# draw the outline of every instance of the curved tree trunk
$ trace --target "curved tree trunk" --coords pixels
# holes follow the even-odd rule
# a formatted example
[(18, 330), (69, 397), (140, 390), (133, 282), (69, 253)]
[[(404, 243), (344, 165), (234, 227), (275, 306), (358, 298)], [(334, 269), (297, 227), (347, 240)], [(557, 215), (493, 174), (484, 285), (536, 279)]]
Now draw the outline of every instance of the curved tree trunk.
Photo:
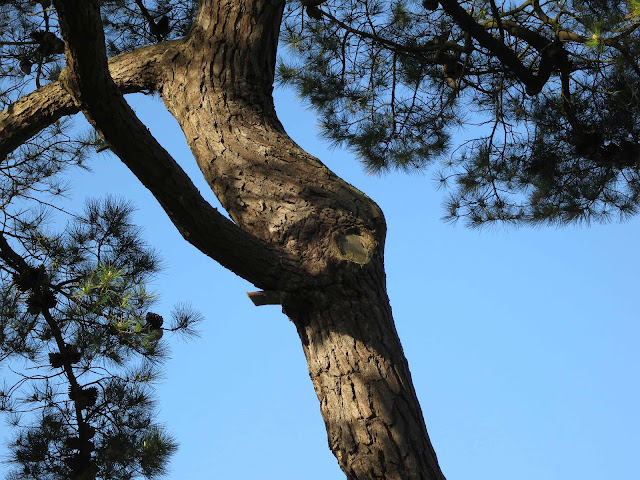
[(382, 213), (371, 199), (333, 174), (325, 165), (299, 148), (285, 133), (275, 114), (272, 97), (276, 50), (284, 0), (202, 0), (192, 31), (184, 40), (167, 44), (165, 49), (141, 50), (139, 64), (154, 63), (143, 71), (154, 72), (144, 83), (153, 84), (180, 125), (203, 174), (235, 224), (229, 223), (201, 200), (192, 184), (171, 158), (148, 133), (123, 100), (108, 70), (102, 38), (87, 43), (87, 29), (101, 29), (97, 0), (55, 0), (67, 48), (68, 69), (62, 77), (61, 84), (120, 157), (156, 197), (186, 239), (236, 273), (271, 293), (297, 327), (327, 430), (329, 445), (348, 479), (444, 480), (428, 437), (407, 364), (393, 322), (386, 291), (383, 256), (386, 227)]
[(297, 279), (290, 282), (282, 298), (285, 312), (297, 326), (326, 425), (330, 447), (349, 479), (443, 479), (427, 434), (405, 358), (392, 319), (386, 292), (383, 259), (385, 224), (381, 211), (372, 200), (337, 177), (316, 159), (305, 153), (286, 135), (276, 117), (271, 97), (277, 42), (284, 1), (212, 0), (203, 2), (191, 38), (175, 59), (160, 94), (180, 125), (207, 181), (236, 224), (269, 243), (280, 245), (299, 260), (306, 275), (322, 278), (322, 288), (312, 288)]

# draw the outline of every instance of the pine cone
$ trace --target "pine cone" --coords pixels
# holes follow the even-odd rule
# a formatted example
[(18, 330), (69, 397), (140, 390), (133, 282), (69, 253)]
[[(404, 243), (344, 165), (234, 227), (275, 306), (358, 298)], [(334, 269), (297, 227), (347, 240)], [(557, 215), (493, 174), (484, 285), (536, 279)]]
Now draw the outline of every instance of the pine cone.
[(20, 62), (19, 66), (20, 66), (21, 71), (26, 75), (30, 74), (32, 69), (32, 63), (29, 59), (25, 58), (23, 58)]
[(74, 389), (73, 387), (69, 387), (69, 398), (74, 401), (79, 408), (86, 408), (95, 405), (98, 395), (98, 389), (95, 387), (91, 387), (84, 389)]
[(82, 391), (83, 395), (86, 399), (86, 406), (94, 406), (96, 403), (98, 396), (98, 389), (95, 387), (90, 387)]
[(438, 7), (439, 3), (438, 0), (422, 0), (422, 4), (425, 9), (429, 11), (435, 11)]
[(37, 314), (41, 313), (42, 309), (39, 299), (40, 300), (39, 296), (32, 292), (28, 297), (26, 302), (27, 308), (27, 312), (31, 314), (37, 315)]
[(41, 305), (43, 309), (50, 309), (56, 306), (57, 300), (55, 294), (51, 290), (47, 289), (42, 292), (40, 302), (41, 300)]
[(32, 314), (37, 314), (41, 313), (45, 309), (49, 309), (55, 307), (57, 300), (55, 294), (48, 289), (43, 290), (45, 291), (33, 291), (28, 297), (26, 302), (27, 306), (27, 311)]
[(82, 358), (82, 354), (78, 351), (78, 349), (76, 345), (66, 345), (65, 357), (67, 361), (71, 364), (75, 364), (79, 362)]
[(57, 352), (53, 353), (49, 353), (49, 361), (53, 369), (54, 368), (58, 368), (62, 367), (64, 362), (64, 358), (62, 354)]
[(159, 329), (162, 327), (163, 323), (163, 317), (155, 313), (149, 312), (148, 312), (146, 316), (146, 322), (150, 329), (152, 330)]
[(149, 25), (151, 33), (159, 40), (164, 39), (170, 32), (171, 28), (169, 22), (169, 16), (164, 15), (156, 22), (151, 22)]
[(40, 283), (40, 282), (46, 278), (46, 272), (43, 265), (37, 268), (29, 267), (21, 271), (18, 274), (14, 275), (13, 280), (19, 291), (24, 292), (37, 287)]

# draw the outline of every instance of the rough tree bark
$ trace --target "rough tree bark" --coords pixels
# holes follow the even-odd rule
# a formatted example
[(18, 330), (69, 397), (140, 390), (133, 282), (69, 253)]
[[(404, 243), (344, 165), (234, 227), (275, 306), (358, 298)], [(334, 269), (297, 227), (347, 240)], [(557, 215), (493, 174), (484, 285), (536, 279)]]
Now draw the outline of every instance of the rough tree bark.
[[(186, 38), (149, 47), (107, 61), (97, 0), (56, 0), (55, 4), (67, 47), (67, 67), (59, 82), (40, 89), (0, 114), (0, 156), (5, 154), (57, 118), (82, 110), (120, 158), (155, 196), (185, 238), (205, 253), (277, 299), (298, 330), (328, 434), (329, 445), (348, 479), (419, 479), (444, 480), (432, 448), (393, 320), (386, 292), (383, 256), (386, 225), (381, 211), (371, 199), (336, 176), (317, 159), (303, 151), (287, 135), (276, 116), (272, 98), (276, 51), (284, 0), (202, 0), (192, 31)], [(144, 89), (155, 89), (179, 123), (201, 171), (234, 222), (230, 222), (205, 202), (170, 155), (157, 143), (124, 101), (122, 93)]]

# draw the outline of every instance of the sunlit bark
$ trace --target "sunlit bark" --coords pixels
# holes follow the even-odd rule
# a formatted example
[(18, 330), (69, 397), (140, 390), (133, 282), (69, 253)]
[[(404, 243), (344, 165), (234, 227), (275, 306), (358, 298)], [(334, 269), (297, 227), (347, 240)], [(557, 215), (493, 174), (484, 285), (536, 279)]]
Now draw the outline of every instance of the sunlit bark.
[[(59, 82), (22, 99), (21, 107), (3, 112), (0, 120), (13, 128), (10, 140), (1, 146), (8, 150), (50, 122), (80, 108), (104, 137), (112, 149), (154, 195), (186, 239), (225, 266), (265, 290), (276, 292), (285, 312), (297, 327), (327, 430), (329, 445), (348, 479), (444, 479), (428, 437), (407, 364), (393, 322), (386, 291), (383, 254), (386, 227), (381, 210), (371, 199), (333, 174), (322, 162), (303, 151), (288, 137), (277, 118), (272, 99), (276, 49), (284, 0), (203, 0), (191, 33), (184, 40), (141, 50), (113, 61), (109, 75), (96, 0), (57, 0), (56, 4), (66, 45), (68, 66)], [(202, 199), (184, 172), (143, 126), (123, 99), (122, 92), (139, 88), (155, 89), (179, 123), (196, 160), (213, 191), (234, 221), (230, 223)], [(135, 73), (131, 75), (117, 66), (125, 59)], [(90, 32), (95, 40), (86, 41)]]

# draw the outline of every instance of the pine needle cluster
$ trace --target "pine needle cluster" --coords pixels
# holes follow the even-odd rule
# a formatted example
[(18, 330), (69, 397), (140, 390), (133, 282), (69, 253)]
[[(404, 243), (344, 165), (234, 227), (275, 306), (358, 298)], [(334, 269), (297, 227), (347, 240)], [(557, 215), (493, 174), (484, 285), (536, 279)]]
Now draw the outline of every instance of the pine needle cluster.
[(160, 268), (157, 256), (141, 239), (139, 230), (131, 222), (132, 207), (126, 203), (108, 199), (89, 203), (83, 214), (75, 217), (60, 234), (47, 232), (43, 221), (6, 223), (0, 238), (0, 361), (15, 372), (12, 382), (7, 381), (0, 391), (0, 410), (7, 414), (17, 433), (10, 445), (11, 461), (19, 467), (11, 474), (11, 479), (128, 479), (138, 476), (153, 478), (165, 472), (169, 456), (176, 450), (176, 443), (163, 427), (154, 422), (153, 382), (158, 378), (160, 364), (167, 352), (163, 337), (165, 330), (192, 333), (199, 316), (185, 307), (176, 308), (167, 326), (161, 314), (151, 311), (155, 298), (144, 286)]
[[(64, 45), (59, 30), (56, 13), (50, 0), (5, 0), (0, 2), (0, 84), (7, 82), (0, 90), (14, 100), (36, 85), (38, 87), (56, 79), (64, 65)], [(197, 0), (104, 0), (100, 2), (103, 15), (103, 26), (107, 40), (107, 47), (110, 57), (142, 46), (185, 35), (190, 29), (198, 4)]]
[[(160, 267), (157, 254), (142, 240), (139, 229), (132, 223), (132, 205), (113, 199), (90, 202), (82, 214), (63, 211), (56, 200), (67, 191), (66, 172), (73, 167), (87, 168), (87, 158), (109, 148), (96, 132), (81, 133), (70, 120), (58, 121), (0, 159), (0, 367), (4, 383), (0, 390), (0, 411), (13, 428), (9, 447), (12, 479), (109, 479), (154, 478), (164, 473), (177, 443), (156, 420), (152, 389), (167, 353), (165, 332), (195, 335), (200, 315), (184, 304), (167, 313), (152, 310), (156, 297), (146, 287)], [(30, 91), (56, 80), (64, 64), (64, 48), (55, 11), (50, 0), (8, 0), (0, 2), (0, 109), (4, 109)], [(112, 56), (148, 44), (184, 35), (189, 30), (198, 2), (194, 0), (106, 0), (101, 3), (108, 50)], [(67, 223), (61, 232), (50, 227)]]
[(307, 1), (288, 2), (282, 38), (292, 56), (281, 59), (278, 74), (281, 82), (292, 86), (318, 111), (325, 137), (354, 149), (369, 170), (378, 172), (393, 168), (410, 169), (440, 162), (437, 183), (448, 190), (445, 219), (453, 221), (464, 218), (471, 227), (496, 222), (527, 223), (565, 223), (624, 219), (638, 212), (640, 200), (640, 120), (639, 16), (638, 1), (581, 0), (501, 2), (490, 0), (325, 0), (309, 6)]

